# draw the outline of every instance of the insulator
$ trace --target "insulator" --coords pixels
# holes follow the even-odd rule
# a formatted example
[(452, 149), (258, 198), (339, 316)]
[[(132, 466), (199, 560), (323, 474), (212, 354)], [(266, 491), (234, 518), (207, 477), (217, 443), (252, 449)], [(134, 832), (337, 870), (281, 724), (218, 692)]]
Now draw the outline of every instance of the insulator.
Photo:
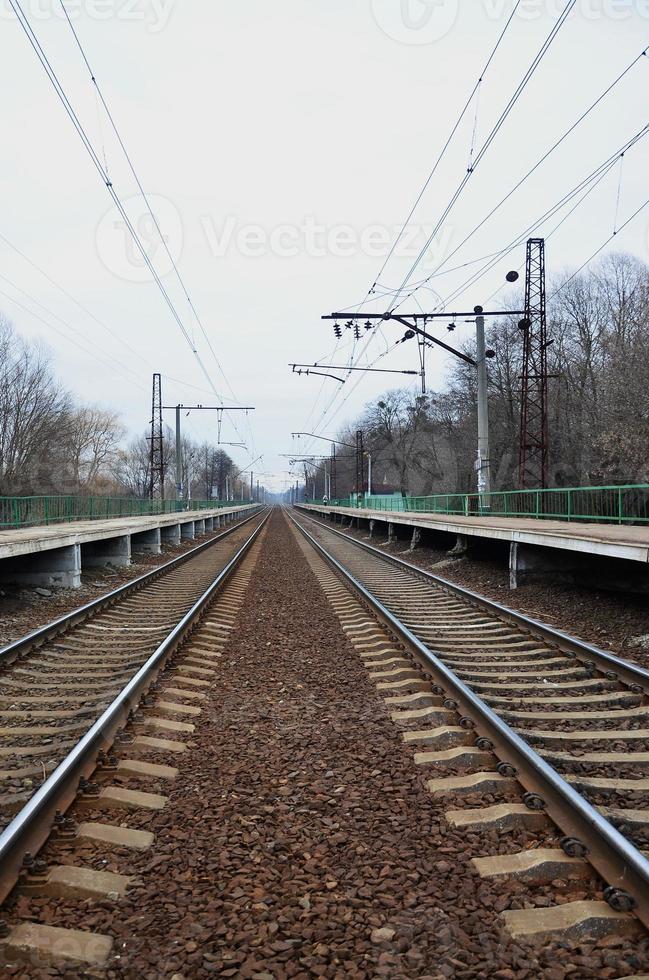
[(372, 324), (369, 320), (365, 322), (364, 326), (366, 330), (372, 329)]

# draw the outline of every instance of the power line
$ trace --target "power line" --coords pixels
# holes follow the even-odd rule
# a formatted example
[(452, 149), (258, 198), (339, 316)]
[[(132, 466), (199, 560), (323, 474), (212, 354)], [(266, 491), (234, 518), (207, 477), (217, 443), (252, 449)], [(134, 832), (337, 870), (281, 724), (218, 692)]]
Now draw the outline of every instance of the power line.
[[(104, 360), (91, 350), (83, 346), (77, 341), (69, 337), (61, 330), (52, 324), (47, 322), (44, 318), (4, 291), (0, 289), (0, 294), (33, 317), (58, 334), (70, 343), (79, 348), (84, 354), (89, 355), (110, 369), (119, 373), (115, 367), (109, 362)], [(122, 380), (127, 384), (134, 384), (143, 391), (147, 391), (145, 387), (138, 382), (129, 381), (122, 376)]]
[(582, 264), (571, 276), (554, 291), (549, 298), (552, 299), (568, 285), (617, 235), (649, 205), (649, 198), (647, 198), (644, 203), (637, 208), (622, 225), (607, 238)]
[(515, 5), (484, 66), (452, 129), (427, 178), (399, 232), (387, 256), (384, 261), (368, 294), (372, 293), (395, 250), (407, 226), (430, 184), (446, 152), (485, 76), (492, 61), (510, 25), (521, 0), (516, 0)]
[[(27, 291), (2, 274), (0, 274), (0, 279), (6, 283), (28, 299), (47, 314), (56, 320), (68, 329), (74, 334), (79, 335), (85, 341), (82, 333), (34, 297)], [(134, 370), (97, 345), (95, 345), (97, 351), (116, 364), (121, 370), (126, 371), (136, 377), (139, 377)], [(97, 356), (93, 349), (86, 351), (102, 363), (112, 368), (112, 365)], [(28, 308), (23, 306), (22, 308), (29, 312)], [(59, 331), (60, 335), (65, 337), (65, 334)], [(13, 302), (18, 302), (10, 297)], [(47, 322), (39, 318), (43, 323)], [(75, 346), (80, 346), (77, 342)]]
[(90, 75), (91, 80), (127, 162), (155, 228), (173, 268), (174, 272), (191, 310), (208, 345), (217, 366), (234, 400), (238, 401), (217, 356), (207, 332), (193, 302), (156, 217), (152, 209), (147, 195), (141, 182), (129, 153), (119, 131), (112, 113), (107, 103), (82, 45), (78, 34), (69, 16), (64, 0), (60, 0), (66, 19), (81, 55)]
[[(412, 265), (397, 293), (397, 298), (407, 285), (415, 269), (426, 253), (431, 243), (454, 206), (472, 176), (521, 96), (566, 20), (577, 0), (569, 0), (562, 12), (538, 51), (510, 99), (478, 152), (471, 168), (467, 172), (440, 217), (422, 249)], [(413, 295), (411, 290), (393, 309), (394, 310)]]
[(200, 368), (214, 393), (221, 398), (185, 326), (148, 255), (140, 238), (130, 219), (83, 126), (79, 119), (22, 8), (19, 0), (8, 0), (21, 27), (38, 58), (75, 129), (125, 223), (139, 251), (175, 321), (189, 345)]
[(43, 269), (5, 236), (0, 233), (0, 239), (38, 272), (52, 285), (71, 301), (85, 314), (95, 321), (98, 325), (123, 346), (150, 367), (150, 362), (139, 352), (132, 347), (113, 330), (100, 320), (89, 310), (72, 294), (68, 290), (55, 280)]
[[(479, 150), (471, 169), (466, 173), (413, 264), (395, 295), (395, 301), (391, 308), (393, 312), (417, 290), (412, 289), (402, 300), (398, 301), (418, 265), (444, 221), (454, 206), (468, 182), (491, 145), (534, 74), (569, 15), (577, 0), (568, 0), (561, 13), (531, 63), (503, 111)], [(372, 331), (362, 348), (359, 357), (363, 356), (376, 332)], [(355, 386), (345, 396), (344, 401), (350, 396)], [(338, 390), (334, 395), (330, 407), (338, 394)], [(352, 363), (358, 363), (357, 359)]]
[(646, 59), (649, 48), (645, 47), (625, 68), (598, 97), (552, 145), (492, 209), (433, 271), (415, 286), (415, 290), (421, 288), (437, 275), (453, 257), (500, 209), (514, 194), (573, 132), (623, 79), (640, 60)]
[(546, 221), (551, 218), (567, 204), (585, 190), (586, 191), (578, 202), (562, 219), (550, 234), (553, 234), (598, 185), (605, 175), (614, 168), (619, 158), (649, 134), (649, 122), (632, 137), (599, 165), (547, 210), (513, 238), (495, 257), (456, 288), (444, 301), (444, 305), (454, 301), (458, 297), (470, 286), (476, 282), (503, 258), (541, 226)]

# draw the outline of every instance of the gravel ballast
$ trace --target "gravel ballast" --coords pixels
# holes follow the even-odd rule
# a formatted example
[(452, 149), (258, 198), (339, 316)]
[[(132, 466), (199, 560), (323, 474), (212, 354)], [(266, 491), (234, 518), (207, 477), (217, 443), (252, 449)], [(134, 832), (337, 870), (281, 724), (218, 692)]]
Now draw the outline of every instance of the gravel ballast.
[[(157, 839), (152, 852), (105, 854), (105, 869), (138, 875), (141, 880), (119, 904), (19, 898), (13, 912), (55, 925), (89, 929), (113, 936), (119, 957), (110, 967), (109, 977), (148, 978), (240, 977), (261, 980), (318, 977), (442, 977), (527, 978), (617, 978), (649, 970), (647, 943), (619, 938), (531, 946), (513, 941), (503, 929), (500, 911), (601, 896), (593, 882), (556, 883), (538, 888), (510, 881), (484, 883), (470, 864), (471, 857), (513, 852), (532, 844), (551, 845), (554, 835), (522, 831), (463, 833), (448, 826), (443, 815), (453, 802), (428, 793), (424, 783), (436, 772), (418, 766), (337, 619), (280, 511), (273, 513), (246, 597), (193, 737), (191, 750), (175, 762), (181, 772), (173, 785), (142, 784), (137, 787), (167, 793), (171, 799), (164, 810), (124, 822), (152, 831)], [(462, 805), (487, 804), (495, 800), (481, 796)], [(9, 967), (9, 975), (36, 976), (19, 968)]]

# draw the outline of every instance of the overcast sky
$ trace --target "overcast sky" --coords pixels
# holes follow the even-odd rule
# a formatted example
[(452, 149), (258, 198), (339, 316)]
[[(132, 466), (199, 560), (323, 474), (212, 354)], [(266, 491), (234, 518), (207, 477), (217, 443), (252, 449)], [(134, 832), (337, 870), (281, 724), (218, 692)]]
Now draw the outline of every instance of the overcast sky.
[[(279, 489), (288, 462), (279, 455), (297, 449), (290, 432), (303, 429), (332, 435), (380, 391), (419, 379), (379, 374), (352, 375), (343, 387), (335, 381), (290, 375), (289, 361), (346, 363), (352, 351), (350, 330), (336, 352), (333, 329), (320, 315), (363, 301), (514, 6), (513, 0), (137, 0), (66, 0), (74, 26), (231, 388), (220, 372), (150, 222), (58, 0), (21, 0), (21, 5), (143, 241), (219, 393), (227, 403), (256, 406), (249, 418), (232, 415), (249, 449), (228, 449), (241, 466), (263, 453), (254, 470), (270, 474), (265, 482)], [(0, 0), (0, 81), (2, 88), (0, 307), (23, 335), (43, 338), (52, 349), (57, 373), (78, 398), (119, 410), (132, 433), (143, 431), (150, 418), (151, 373), (161, 371), (165, 404), (215, 403), (215, 396), (155, 283), (138, 256), (108, 194), (7, 1)], [(500, 289), (506, 271), (525, 262), (521, 246), (444, 307), (439, 305), (484, 264), (463, 265), (499, 251), (648, 123), (649, 59), (645, 56), (593, 113), (455, 256), (450, 254), (535, 162), (649, 43), (649, 0), (579, 0), (412, 276), (415, 283), (447, 263), (402, 309), (461, 309), (514, 298)], [(380, 280), (391, 289), (400, 286), (421, 248), (477, 154), (564, 7), (564, 0), (523, 0), (458, 131)], [(582, 264), (647, 198), (649, 137), (628, 152), (546, 243), (550, 276)], [(616, 237), (615, 246), (649, 261), (649, 207)], [(370, 363), (404, 333), (395, 323), (373, 335), (359, 363)], [(411, 342), (386, 355), (376, 366), (416, 369), (418, 352)], [(184, 420), (193, 437), (216, 439), (214, 416), (195, 412)], [(449, 364), (443, 352), (428, 352), (428, 383), (442, 387)], [(393, 301), (377, 294), (362, 309), (382, 313)], [(82, 305), (83, 310), (26, 261), (35, 263)], [(547, 235), (566, 213), (566, 208), (535, 231)], [(461, 323), (452, 340), (461, 344), (473, 328)], [(238, 442), (240, 437), (226, 421), (221, 439)], [(437, 333), (448, 340), (445, 321)]]

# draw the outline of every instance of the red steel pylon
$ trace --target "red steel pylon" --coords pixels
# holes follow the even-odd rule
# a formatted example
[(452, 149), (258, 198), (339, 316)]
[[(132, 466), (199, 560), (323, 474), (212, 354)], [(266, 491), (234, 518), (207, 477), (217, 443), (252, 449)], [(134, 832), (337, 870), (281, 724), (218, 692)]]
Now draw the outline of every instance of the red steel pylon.
[(149, 485), (149, 499), (164, 499), (164, 480), (165, 476), (164, 468), (162, 404), (161, 381), (160, 373), (154, 373), (152, 389), (152, 408), (150, 448)]
[(545, 275), (545, 242), (541, 237), (527, 240), (525, 288), (525, 314), (519, 325), (524, 334), (521, 398), (519, 460), (519, 485), (521, 489), (546, 487), (548, 472), (548, 404), (547, 335)]

